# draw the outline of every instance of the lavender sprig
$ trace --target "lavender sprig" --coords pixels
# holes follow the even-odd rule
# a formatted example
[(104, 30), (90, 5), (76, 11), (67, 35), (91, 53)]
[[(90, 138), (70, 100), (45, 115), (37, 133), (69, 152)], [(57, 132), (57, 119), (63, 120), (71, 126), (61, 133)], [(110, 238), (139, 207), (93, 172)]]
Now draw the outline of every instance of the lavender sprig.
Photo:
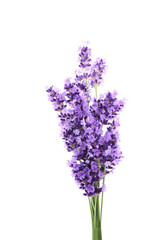
[[(116, 165), (118, 164), (122, 157), (122, 153), (119, 147), (119, 135), (118, 128), (120, 124), (118, 116), (124, 105), (124, 100), (118, 100), (116, 90), (112, 93), (109, 91), (98, 99), (97, 96), (97, 88), (103, 82), (103, 77), (107, 67), (104, 59), (97, 59), (92, 65), (91, 58), (91, 49), (86, 46), (80, 47), (79, 60), (79, 70), (77, 71), (73, 83), (70, 79), (66, 79), (63, 92), (61, 92), (53, 86), (47, 89), (49, 99), (58, 113), (62, 134), (62, 138), (66, 145), (67, 150), (73, 153), (72, 158), (68, 163), (69, 167), (71, 167), (73, 175), (80, 189), (84, 191), (83, 195), (88, 196), (90, 208), (92, 224), (92, 240), (102, 240), (101, 223), (102, 219), (103, 197), (105, 186), (105, 179), (106, 175), (113, 171)], [(93, 88), (95, 88), (96, 98), (92, 97), (91, 92)], [(99, 196), (102, 192), (101, 203)]]
[(80, 47), (79, 59), (80, 65), (79, 63), (80, 70), (78, 75), (77, 73), (73, 82), (69, 78), (65, 82), (63, 93), (51, 86), (47, 91), (49, 94), (49, 100), (53, 103), (55, 111), (58, 111), (58, 115), (62, 132), (62, 137), (65, 142), (68, 152), (72, 151), (73, 153), (72, 159), (67, 163), (72, 169), (73, 175), (80, 189), (84, 190), (84, 195), (90, 197), (100, 194), (103, 190), (104, 186), (104, 177), (112, 171), (122, 158), (122, 153), (119, 148), (119, 135), (117, 127), (119, 126), (119, 121), (118, 116), (124, 105), (124, 100), (118, 100), (116, 91), (112, 92), (107, 92), (104, 97), (96, 98), (92, 98), (90, 93), (94, 86), (97, 91), (97, 87), (101, 84), (103, 75), (106, 70), (106, 65), (104, 59), (97, 59), (95, 63), (91, 64), (91, 49), (86, 46)]

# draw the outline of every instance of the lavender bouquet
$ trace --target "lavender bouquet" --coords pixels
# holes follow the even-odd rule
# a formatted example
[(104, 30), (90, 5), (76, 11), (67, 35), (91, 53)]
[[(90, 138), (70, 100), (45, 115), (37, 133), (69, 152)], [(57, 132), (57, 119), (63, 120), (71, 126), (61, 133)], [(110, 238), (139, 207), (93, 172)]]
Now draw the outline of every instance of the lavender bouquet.
[[(122, 158), (122, 153), (119, 148), (119, 133), (117, 129), (119, 122), (118, 115), (124, 105), (124, 100), (118, 100), (116, 91), (107, 93), (97, 98), (97, 89), (103, 80), (103, 76), (106, 71), (106, 64), (104, 59), (97, 59), (93, 64), (91, 61), (91, 50), (87, 45), (79, 48), (79, 68), (75, 73), (74, 82), (70, 79), (66, 79), (63, 92), (61, 92), (53, 86), (45, 90), (48, 92), (49, 98), (58, 114), (60, 125), (62, 132), (61, 136), (65, 142), (67, 150), (73, 153), (72, 158), (68, 163), (69, 167), (71, 167), (74, 178), (80, 189), (82, 189), (84, 195), (88, 197), (91, 215), (92, 225), (92, 240), (102, 240), (101, 224), (102, 220), (103, 196), (105, 188), (105, 176), (111, 172)], [(93, 88), (95, 91), (95, 96), (93, 96)]]

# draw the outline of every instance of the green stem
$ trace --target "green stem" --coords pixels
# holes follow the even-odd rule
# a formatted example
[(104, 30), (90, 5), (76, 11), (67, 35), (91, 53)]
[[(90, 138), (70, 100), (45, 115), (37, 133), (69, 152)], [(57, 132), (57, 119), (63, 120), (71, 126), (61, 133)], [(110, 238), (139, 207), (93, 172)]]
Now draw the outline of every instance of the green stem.
[(88, 197), (90, 209), (91, 215), (92, 227), (93, 225), (93, 209), (91, 201), (92, 200)]
[(96, 205), (97, 201), (97, 196), (95, 196), (95, 206), (94, 219), (94, 225), (96, 228), (96, 222), (97, 218), (96, 220), (97, 214), (97, 209)]
[(101, 221), (102, 219), (102, 213), (103, 203), (103, 199), (104, 191), (102, 192), (101, 203)]
[(95, 95), (97, 99), (97, 86), (95, 86)]
[[(104, 191), (102, 191), (101, 204), (101, 216), (100, 214), (101, 218), (101, 222), (102, 220), (102, 215), (103, 203), (103, 199)], [(104, 172), (103, 185), (105, 181), (105, 178), (106, 166), (104, 168)]]
[(95, 211), (95, 206), (94, 205), (93, 198), (91, 198), (90, 201), (93, 211)]
[(99, 200), (99, 195), (95, 195), (95, 196), (91, 198), (95, 207), (94, 210), (93, 214), (92, 217), (93, 215), (92, 228), (92, 240), (102, 240), (101, 224), (100, 215)]
[(65, 117), (65, 120), (68, 124), (68, 121)]

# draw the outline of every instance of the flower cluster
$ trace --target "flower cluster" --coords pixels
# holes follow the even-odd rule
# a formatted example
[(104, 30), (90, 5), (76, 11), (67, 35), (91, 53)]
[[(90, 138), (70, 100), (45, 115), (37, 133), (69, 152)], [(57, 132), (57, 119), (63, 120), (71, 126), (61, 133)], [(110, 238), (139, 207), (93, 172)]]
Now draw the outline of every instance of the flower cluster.
[(90, 49), (86, 46), (81, 48), (80, 49), (79, 59), (80, 63), (79, 67), (82, 68), (88, 67), (92, 65), (90, 64), (91, 60), (90, 58), (91, 54), (91, 49)]
[(91, 72), (91, 85), (95, 87), (101, 84), (102, 80), (102, 75), (105, 73), (106, 67), (105, 61), (102, 59), (97, 59), (97, 60), (93, 66)]
[(58, 112), (58, 116), (60, 120), (60, 124), (62, 132), (62, 137), (65, 142), (68, 151), (73, 153), (72, 158), (68, 163), (72, 170), (73, 175), (80, 189), (84, 189), (84, 195), (90, 197), (101, 193), (104, 189), (104, 181), (105, 175), (111, 172), (119, 162), (122, 157), (122, 153), (119, 148), (119, 134), (117, 128), (119, 125), (118, 115), (124, 105), (124, 100), (117, 100), (117, 92), (107, 92), (102, 98), (102, 95), (99, 99), (91, 97), (91, 91), (93, 87), (97, 87), (101, 84), (103, 75), (106, 69), (106, 65), (104, 59), (97, 59), (95, 63), (91, 65), (91, 49), (86, 46), (80, 48), (79, 60), (80, 62), (80, 69), (77, 73), (74, 80), (66, 79), (64, 86), (64, 90), (62, 93), (52, 86), (47, 91), (49, 95), (49, 100), (54, 104), (54, 109)]

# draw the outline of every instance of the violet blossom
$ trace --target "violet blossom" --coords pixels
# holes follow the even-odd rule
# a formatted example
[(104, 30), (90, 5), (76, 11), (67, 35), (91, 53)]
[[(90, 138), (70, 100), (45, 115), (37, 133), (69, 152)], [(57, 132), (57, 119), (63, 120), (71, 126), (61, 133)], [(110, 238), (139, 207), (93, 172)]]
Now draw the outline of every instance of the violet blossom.
[(107, 67), (104, 59), (97, 59), (92, 65), (91, 56), (91, 49), (87, 46), (80, 47), (79, 60), (79, 69), (76, 73), (74, 80), (68, 79), (65, 81), (63, 93), (52, 86), (46, 90), (49, 96), (49, 99), (58, 113), (62, 134), (62, 138), (66, 145), (67, 150), (73, 153), (72, 158), (68, 163), (72, 170), (73, 175), (80, 188), (84, 191), (84, 195), (90, 197), (100, 194), (105, 188), (104, 179), (106, 175), (113, 171), (113, 170), (122, 158), (122, 153), (119, 147), (119, 135), (118, 130), (119, 124), (119, 120), (118, 116), (124, 105), (124, 100), (118, 100), (116, 91), (112, 92), (108, 91), (103, 97), (97, 98), (98, 97), (93, 98), (91, 92), (94, 87), (97, 91), (98, 86), (102, 83), (103, 77)]

